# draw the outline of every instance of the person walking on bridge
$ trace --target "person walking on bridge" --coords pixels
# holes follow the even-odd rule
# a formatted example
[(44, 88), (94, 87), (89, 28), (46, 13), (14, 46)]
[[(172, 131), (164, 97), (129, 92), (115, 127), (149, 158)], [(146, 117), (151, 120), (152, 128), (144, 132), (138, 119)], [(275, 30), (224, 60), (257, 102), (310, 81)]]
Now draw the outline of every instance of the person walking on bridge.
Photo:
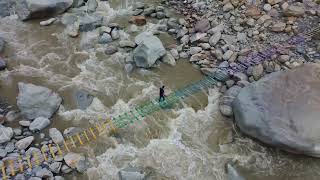
[(159, 97), (159, 103), (163, 101), (165, 101), (165, 94), (164, 90), (165, 86), (163, 86), (160, 88)]

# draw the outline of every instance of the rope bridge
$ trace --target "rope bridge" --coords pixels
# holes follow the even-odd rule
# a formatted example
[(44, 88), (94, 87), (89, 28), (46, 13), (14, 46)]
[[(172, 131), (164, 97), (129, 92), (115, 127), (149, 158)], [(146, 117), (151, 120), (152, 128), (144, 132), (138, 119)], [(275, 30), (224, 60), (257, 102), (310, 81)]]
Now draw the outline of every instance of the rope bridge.
[[(124, 127), (137, 121), (141, 121), (147, 116), (166, 107), (168, 107), (178, 102), (182, 99), (207, 88), (213, 87), (215, 85), (220, 81), (226, 81), (234, 71), (218, 70), (216, 72), (212, 73), (204, 78), (181, 89), (175, 91), (167, 96), (166, 100), (159, 103), (157, 98), (147, 102), (142, 105), (132, 109), (131, 111), (124, 113), (112, 119), (108, 119), (102, 122), (100, 122), (85, 130), (74, 135), (66, 137), (62, 144), (49, 144), (47, 149), (45, 145), (38, 151), (35, 149), (22, 155), (20, 154), (15, 157), (7, 157), (2, 160), (1, 168), (1, 176), (3, 180), (6, 180), (20, 173), (24, 173), (25, 170), (30, 169), (36, 166), (40, 166), (44, 162), (51, 162), (57, 158), (60, 158), (65, 154), (78, 147), (97, 139), (100, 134), (105, 133), (111, 134)], [(305, 42), (305, 38), (311, 37), (320, 33), (320, 28), (318, 27), (311, 32), (297, 36), (290, 39), (289, 44), (294, 45)], [(251, 65), (255, 65), (259, 62), (252, 61), (249, 59)], [(265, 58), (262, 60), (268, 60), (268, 56), (259, 56)], [(241, 67), (246, 67), (243, 63)], [(241, 68), (242, 71), (247, 68)]]

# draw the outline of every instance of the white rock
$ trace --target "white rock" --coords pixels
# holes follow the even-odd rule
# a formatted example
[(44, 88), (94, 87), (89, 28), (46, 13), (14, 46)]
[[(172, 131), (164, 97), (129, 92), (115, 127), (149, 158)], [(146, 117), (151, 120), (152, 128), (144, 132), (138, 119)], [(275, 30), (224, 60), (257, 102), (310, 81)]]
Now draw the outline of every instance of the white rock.
[(268, 10), (269, 12), (272, 8), (270, 4), (265, 4), (263, 7), (264, 10), (268, 12)]
[(30, 124), (29, 129), (32, 131), (40, 130), (38, 131), (40, 131), (45, 128), (51, 123), (49, 119), (43, 117), (39, 117), (37, 118)]
[(34, 141), (34, 137), (32, 136), (28, 136), (30, 137), (27, 137), (18, 141), (17, 143), (16, 141), (15, 147), (20, 150), (23, 150), (30, 146), (30, 144)]
[(73, 169), (75, 169), (80, 172), (84, 172), (87, 168), (86, 159), (85, 157), (79, 154), (71, 152), (70, 152), (64, 156), (64, 159), (67, 165)]
[(58, 129), (54, 128), (50, 128), (49, 131), (49, 135), (51, 139), (52, 139), (54, 143), (59, 144), (63, 143), (64, 139), (63, 135), (62, 134)]
[(31, 123), (30, 121), (19, 121), (19, 124), (24, 127), (29, 127)]
[(41, 21), (40, 24), (42, 26), (47, 26), (51, 24), (55, 21), (56, 21), (56, 18), (51, 18), (45, 21)]
[(163, 62), (172, 66), (175, 66), (176, 64), (175, 58), (174, 58), (170, 52), (167, 52), (167, 53), (163, 58), (162, 60)]
[(14, 133), (13, 132), (12, 128), (3, 126), (4, 125), (0, 125), (0, 144), (3, 143), (10, 141), (13, 136)]

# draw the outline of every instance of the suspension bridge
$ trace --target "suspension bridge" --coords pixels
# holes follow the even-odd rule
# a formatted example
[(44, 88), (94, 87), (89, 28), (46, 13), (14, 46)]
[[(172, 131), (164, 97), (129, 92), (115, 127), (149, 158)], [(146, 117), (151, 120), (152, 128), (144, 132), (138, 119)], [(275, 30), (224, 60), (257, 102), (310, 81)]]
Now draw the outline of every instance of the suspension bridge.
[[(227, 80), (233, 71), (219, 70), (208, 75), (199, 81), (193, 83), (168, 95), (165, 101), (159, 103), (157, 99), (154, 99), (134, 108), (128, 112), (126, 112), (114, 118), (100, 122), (91, 127), (71, 136), (66, 137), (62, 144), (50, 144), (46, 147), (42, 146), (39, 151), (35, 150), (16, 156), (2, 159), (1, 170), (1, 178), (4, 180), (10, 179), (19, 173), (24, 173), (26, 170), (31, 169), (37, 166), (41, 166), (45, 162), (53, 162), (56, 158), (60, 157), (78, 147), (89, 143), (98, 138), (98, 136), (104, 133), (111, 134), (124, 127), (137, 121), (141, 121), (147, 116), (164, 108), (169, 107), (183, 99), (207, 88), (214, 87), (219, 81), (223, 82)], [(306, 39), (320, 33), (320, 27), (318, 27), (308, 33), (300, 35), (297, 41), (296, 37), (290, 39), (289, 44), (291, 45), (295, 45), (306, 41)], [(241, 71), (245, 71), (248, 65), (242, 63), (241, 67)], [(261, 63), (261, 61), (257, 62), (250, 60), (250, 66)], [(263, 60), (268, 60), (270, 56), (264, 56), (262, 55)]]

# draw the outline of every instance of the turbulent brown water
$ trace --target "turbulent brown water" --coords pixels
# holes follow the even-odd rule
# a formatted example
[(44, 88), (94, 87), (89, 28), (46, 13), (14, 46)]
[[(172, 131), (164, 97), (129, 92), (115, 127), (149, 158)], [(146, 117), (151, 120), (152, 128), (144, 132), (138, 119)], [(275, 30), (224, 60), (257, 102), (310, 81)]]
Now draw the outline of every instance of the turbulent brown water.
[[(235, 163), (241, 174), (249, 180), (280, 180), (319, 179), (320, 163), (319, 159), (288, 154), (269, 148), (243, 136), (233, 124), (231, 120), (220, 115), (217, 103), (220, 94), (214, 89), (210, 89), (209, 94), (203, 93), (192, 96), (184, 103), (177, 106), (172, 110), (165, 110), (155, 113), (142, 122), (137, 122), (122, 130), (114, 137), (102, 136), (94, 143), (78, 149), (89, 157), (92, 166), (84, 175), (76, 174), (68, 175), (66, 179), (119, 179), (118, 172), (129, 165), (145, 168), (148, 173), (147, 179), (223, 180), (228, 178), (224, 167), (226, 163)], [(67, 36), (64, 32), (64, 27), (59, 23), (46, 27), (39, 26), (39, 21), (20, 22), (15, 15), (0, 20), (0, 35), (4, 37), (8, 43), (5, 54), (9, 69), (0, 73), (0, 88), (1, 96), (7, 98), (10, 104), (16, 105), (17, 87), (17, 82), (28, 82), (50, 88), (58, 92), (63, 99), (63, 106), (54, 118), (51, 127), (56, 127), (62, 130), (71, 126), (86, 127), (95, 121), (123, 112), (133, 106), (158, 95), (158, 87), (162, 84), (166, 85), (168, 93), (173, 90), (184, 86), (203, 77), (198, 69), (182, 59), (178, 61), (175, 67), (162, 64), (151, 70), (136, 69), (129, 77), (124, 70), (124, 59), (125, 55), (120, 53), (110, 56), (105, 55), (99, 47), (86, 51), (81, 50), (79, 46), (81, 37), (74, 39)], [(76, 109), (75, 102), (73, 95), (76, 89), (85, 89), (95, 96), (93, 103), (87, 110)], [(121, 14), (136, 1), (128, 1), (110, 0), (111, 13)], [(174, 44), (175, 40), (168, 35), (161, 35), (161, 39), (166, 46)], [(127, 27), (128, 17), (117, 15), (115, 21)], [(157, 4), (157, 0), (145, 2)], [(152, 28), (152, 23), (146, 26)]]

